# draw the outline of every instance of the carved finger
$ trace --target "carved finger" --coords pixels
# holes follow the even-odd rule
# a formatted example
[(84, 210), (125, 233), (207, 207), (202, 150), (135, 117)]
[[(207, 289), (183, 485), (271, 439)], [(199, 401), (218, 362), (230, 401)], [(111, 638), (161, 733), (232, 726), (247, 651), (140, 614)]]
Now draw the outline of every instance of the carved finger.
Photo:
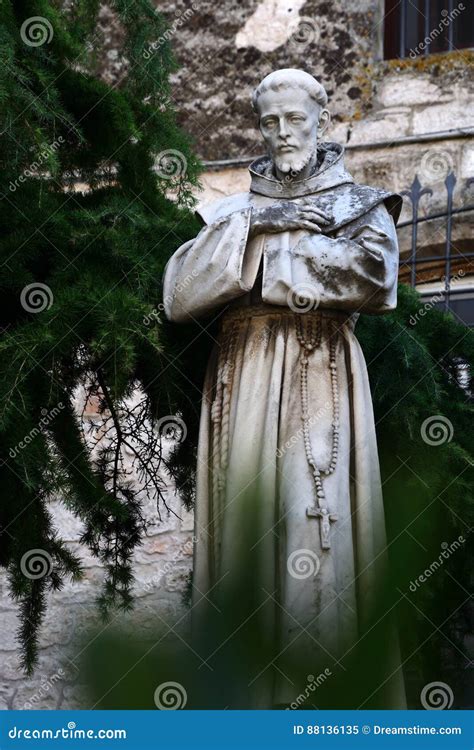
[(315, 222), (327, 225), (330, 224), (330, 220), (323, 214), (314, 210), (305, 210), (301, 212), (301, 218), (308, 219)]
[(299, 229), (307, 229), (313, 232), (321, 233), (321, 228), (315, 222), (308, 220), (301, 220), (296, 222), (294, 228)]
[(302, 206), (301, 209), (305, 214), (310, 214), (317, 215), (321, 219), (330, 224), (330, 218), (325, 212), (318, 208), (314, 206)]

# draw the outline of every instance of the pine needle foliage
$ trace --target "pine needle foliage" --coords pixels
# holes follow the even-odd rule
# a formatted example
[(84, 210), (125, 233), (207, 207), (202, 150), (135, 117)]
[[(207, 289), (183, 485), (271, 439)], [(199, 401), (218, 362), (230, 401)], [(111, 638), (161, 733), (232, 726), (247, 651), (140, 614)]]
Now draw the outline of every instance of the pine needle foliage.
[[(152, 424), (158, 415), (175, 414), (190, 383), (173, 362), (173, 350), (160, 311), (160, 281), (165, 263), (179, 245), (197, 233), (191, 194), (199, 168), (186, 136), (177, 126), (169, 82), (175, 63), (165, 38), (166, 24), (148, 0), (115, 0), (109, 4), (119, 24), (122, 41), (120, 82), (111, 86), (99, 78), (94, 67), (102, 52), (98, 0), (64, 3), (41, 0), (6, 0), (0, 5), (1, 199), (1, 256), (0, 433), (1, 455), (0, 562), (8, 571), (11, 593), (19, 604), (21, 616), (20, 636), (24, 667), (30, 672), (37, 658), (37, 635), (44, 613), (47, 592), (81, 576), (81, 565), (54, 529), (47, 504), (58, 496), (83, 523), (83, 541), (105, 566), (105, 581), (99, 604), (105, 617), (112, 606), (131, 607), (132, 553), (142, 537), (144, 526), (138, 494), (121, 470), (121, 449), (130, 436), (144, 430), (153, 438)], [(78, 383), (86, 384), (112, 423), (108, 445), (94, 464), (73, 403)], [(140, 472), (162, 501), (159, 469), (163, 457), (155, 439), (134, 447)], [(144, 396), (137, 409), (128, 409), (127, 400), (138, 388)]]
[(456, 365), (460, 361), (474, 365), (474, 332), (458, 321), (453, 314), (436, 309), (406, 285), (399, 285), (397, 310), (386, 316), (361, 316), (356, 331), (367, 361), (374, 405), (393, 578), (394, 598), (397, 602), (405, 668), (421, 676), (420, 688), (429, 681), (445, 678), (449, 685), (460, 685), (469, 665), (463, 638), (470, 629), (469, 591), (472, 587), (472, 530), (474, 522), (474, 429), (472, 380), (461, 388)]

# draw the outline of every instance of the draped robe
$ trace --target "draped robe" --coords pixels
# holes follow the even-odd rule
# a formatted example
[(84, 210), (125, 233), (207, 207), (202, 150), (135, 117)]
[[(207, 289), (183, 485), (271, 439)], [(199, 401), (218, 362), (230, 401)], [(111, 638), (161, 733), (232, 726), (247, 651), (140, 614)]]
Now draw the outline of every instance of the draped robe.
[[(263, 630), (275, 645), (275, 661), (260, 671), (249, 666), (244, 699), (232, 708), (265, 708), (294, 702), (302, 686), (291, 677), (289, 665), (305, 660), (335, 673), (369, 627), (381, 579), (386, 573), (386, 543), (383, 503), (372, 404), (366, 365), (354, 329), (359, 312), (386, 313), (396, 306), (398, 251), (395, 224), (400, 208), (400, 197), (355, 183), (344, 167), (342, 146), (328, 143), (319, 148), (316, 174), (298, 183), (279, 183), (273, 176), (269, 159), (260, 159), (251, 166), (251, 191), (216, 202), (200, 211), (204, 225), (198, 236), (178, 249), (169, 262), (164, 277), (164, 309), (169, 320), (178, 322), (220, 315), (218, 340), (208, 365), (203, 397), (198, 451), (192, 615), (194, 632), (200, 627), (198, 611), (218, 587), (238, 580), (247, 560), (252, 559), (250, 585), (261, 594), (254, 609)], [(277, 205), (281, 199), (312, 203), (329, 213), (332, 223), (320, 233), (296, 230), (249, 237), (251, 209)], [(390, 630), (385, 678), (380, 680), (380, 708), (406, 708), (396, 633)], [(319, 496), (314, 467), (319, 469), (323, 489)], [(301, 341), (315, 345), (305, 351)]]

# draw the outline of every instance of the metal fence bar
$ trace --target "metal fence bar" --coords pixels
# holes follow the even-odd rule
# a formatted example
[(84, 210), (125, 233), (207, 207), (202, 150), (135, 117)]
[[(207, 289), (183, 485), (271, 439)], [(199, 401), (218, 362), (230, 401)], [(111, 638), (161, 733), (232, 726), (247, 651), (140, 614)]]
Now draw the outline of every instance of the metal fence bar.
[[(444, 285), (443, 296), (445, 309), (449, 312), (451, 305), (451, 276), (453, 257), (452, 253), (453, 247), (452, 241), (453, 221), (455, 216), (474, 210), (474, 205), (468, 205), (457, 208), (453, 207), (455, 187), (457, 183), (457, 179), (454, 173), (450, 170), (444, 182), (446, 189), (446, 211), (431, 213), (426, 216), (418, 216), (420, 200), (424, 195), (432, 195), (433, 191), (429, 188), (423, 188), (416, 174), (409, 189), (400, 192), (409, 198), (411, 205), (412, 219), (397, 224), (398, 228), (411, 226), (411, 245), (409, 258), (401, 259), (398, 266), (410, 268), (410, 285), (415, 288), (417, 280), (417, 270), (420, 266), (435, 262), (444, 264), (444, 275), (443, 279)], [(444, 248), (444, 254), (418, 257), (417, 252), (418, 235), (417, 230), (418, 224), (436, 219), (445, 219), (445, 226), (446, 230)], [(464, 252), (458, 256), (464, 260), (474, 258), (474, 252)], [(466, 180), (466, 189), (474, 184), (474, 177)]]
[(405, 58), (406, 46), (406, 30), (407, 8), (407, 4), (408, 0), (401, 0), (400, 19), (400, 58)]
[(448, 51), (452, 51), (454, 48), (453, 37), (454, 39), (454, 24), (451, 19), (452, 19), (453, 7), (453, 0), (448, 0), (448, 17), (450, 20), (448, 27)]
[(425, 46), (424, 52), (424, 56), (427, 56), (429, 53), (429, 47), (431, 42), (430, 37), (430, 0), (425, 0), (424, 7), (424, 17), (425, 21), (424, 25), (425, 39), (428, 40)]
[[(436, 219), (444, 218), (448, 215), (445, 211), (437, 213), (431, 214), (425, 216), (419, 217), (418, 216), (416, 220), (418, 224), (428, 221)], [(474, 210), (474, 205), (470, 205), (456, 209), (452, 209), (451, 214), (455, 215)], [(411, 219), (406, 221), (397, 223), (397, 228), (402, 228), (407, 226), (411, 226), (413, 222)]]
[[(410, 259), (401, 259), (399, 263), (400, 266), (411, 266), (413, 262), (417, 265), (429, 262), (444, 260), (443, 256), (436, 255), (438, 256), (428, 256), (418, 257), (414, 262)], [(474, 258), (474, 252), (469, 252), (467, 253), (462, 253), (462, 258)]]
[(446, 232), (445, 274), (445, 309), (449, 311), (450, 303), (450, 285), (451, 263), (451, 249), (452, 245), (451, 241), (452, 235), (452, 224), (453, 194), (456, 182), (456, 178), (453, 172), (450, 172), (446, 178), (445, 183), (447, 191), (447, 209)]
[(407, 195), (410, 199), (412, 207), (412, 220), (411, 224), (412, 228), (411, 251), (411, 269), (410, 282), (412, 287), (416, 287), (416, 260), (417, 244), (418, 222), (418, 214), (419, 202), (422, 196), (426, 194), (432, 195), (432, 190), (428, 188), (422, 188), (417, 174), (409, 190), (401, 192), (402, 195)]

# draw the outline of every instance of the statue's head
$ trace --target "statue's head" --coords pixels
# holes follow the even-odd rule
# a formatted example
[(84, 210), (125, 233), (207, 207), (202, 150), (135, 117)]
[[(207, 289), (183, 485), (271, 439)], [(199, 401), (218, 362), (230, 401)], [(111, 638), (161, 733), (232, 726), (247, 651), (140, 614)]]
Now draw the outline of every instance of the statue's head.
[(329, 113), (326, 107), (328, 99), (325, 89), (315, 78), (308, 73), (297, 69), (281, 69), (266, 76), (253, 93), (252, 104), (259, 118), (259, 127), (278, 173), (295, 177), (311, 163), (315, 162), (318, 138), (324, 131), (329, 122)]

